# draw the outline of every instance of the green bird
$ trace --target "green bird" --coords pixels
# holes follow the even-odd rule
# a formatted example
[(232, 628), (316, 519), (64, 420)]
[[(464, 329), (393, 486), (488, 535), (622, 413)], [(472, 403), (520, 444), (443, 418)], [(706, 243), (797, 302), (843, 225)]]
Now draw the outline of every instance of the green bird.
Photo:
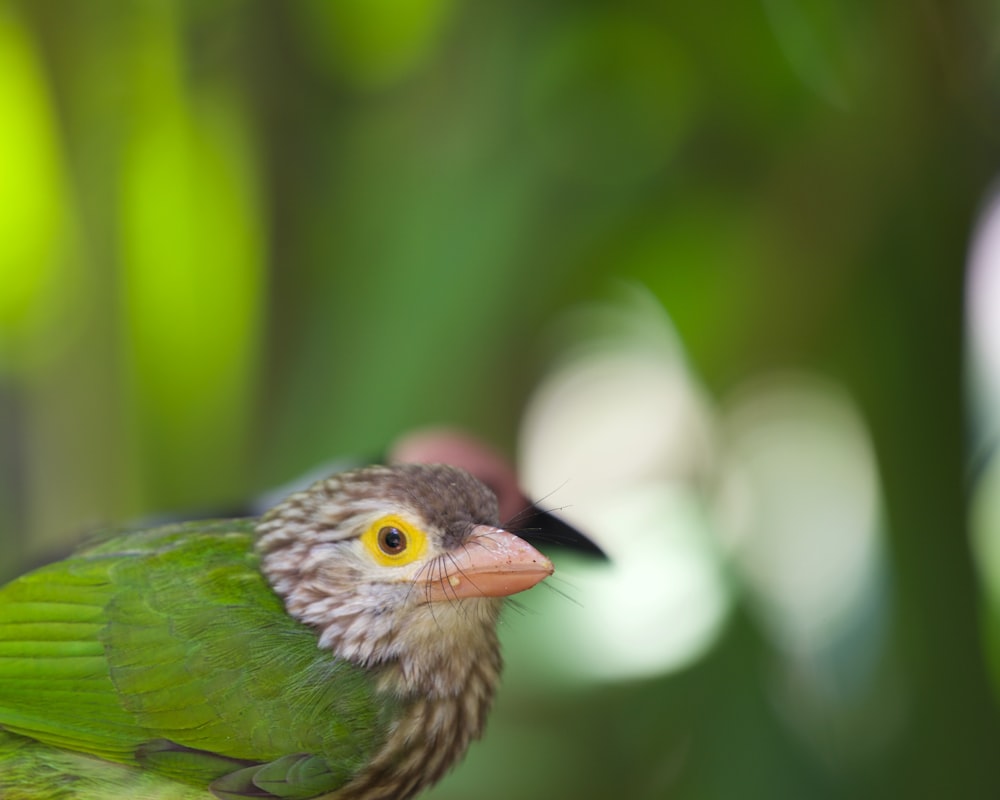
[(14, 580), (0, 590), (0, 799), (28, 798), (318, 798), (361, 800), (409, 798), (439, 779), (482, 733), (502, 668), (496, 626), (504, 597), (532, 587), (554, 571), (548, 559), (520, 538), (498, 527), (496, 496), (462, 469), (442, 465), (410, 464), (365, 468), (335, 475), (289, 497), (258, 519), (191, 522), (120, 534)]

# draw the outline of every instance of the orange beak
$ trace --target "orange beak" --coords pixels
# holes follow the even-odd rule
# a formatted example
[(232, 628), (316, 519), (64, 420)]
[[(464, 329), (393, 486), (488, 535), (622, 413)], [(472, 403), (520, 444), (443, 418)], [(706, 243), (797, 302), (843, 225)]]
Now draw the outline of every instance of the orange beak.
[(443, 560), (443, 571), (435, 571), (429, 583), (428, 597), (432, 602), (481, 597), (504, 597), (529, 589), (554, 572), (550, 560), (521, 538), (502, 529), (484, 525), (476, 527), (464, 545)]

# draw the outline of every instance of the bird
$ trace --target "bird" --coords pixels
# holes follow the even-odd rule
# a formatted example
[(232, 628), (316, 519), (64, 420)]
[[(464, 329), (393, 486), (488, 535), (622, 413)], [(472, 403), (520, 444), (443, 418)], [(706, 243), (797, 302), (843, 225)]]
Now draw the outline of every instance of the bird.
[(65, 559), (31, 571), (0, 588), (0, 796), (8, 800), (35, 798), (158, 798), (406, 800), (439, 780), (482, 734), (503, 667), (496, 625), (506, 597), (533, 587), (553, 573), (552, 562), (520, 537), (500, 527), (496, 495), (461, 467), (408, 463), (370, 466), (335, 474), (291, 495), (257, 518), (185, 522), (109, 535)]

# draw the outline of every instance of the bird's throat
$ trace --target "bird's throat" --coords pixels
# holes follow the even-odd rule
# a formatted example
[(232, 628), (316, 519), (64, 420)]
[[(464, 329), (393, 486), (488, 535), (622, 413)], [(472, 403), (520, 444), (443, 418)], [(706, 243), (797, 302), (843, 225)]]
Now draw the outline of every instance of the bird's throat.
[(392, 658), (383, 662), (388, 683), (400, 695), (416, 695), (445, 698), (463, 694), (469, 682), (488, 681), (492, 685), (498, 682), (501, 662), (496, 626), (503, 600), (491, 598), (476, 599), (443, 604), (427, 604), (410, 616), (406, 625), (395, 632), (391, 646)]
[(502, 662), (494, 621), (483, 627), (482, 634), (460, 646), (456, 640), (451, 648), (427, 647), (416, 653), (412, 641), (398, 659), (377, 666), (379, 691), (392, 694), (401, 711), (383, 747), (369, 765), (335, 796), (340, 800), (397, 800), (410, 797), (440, 779), (465, 753), (470, 743), (482, 735), (501, 672)]

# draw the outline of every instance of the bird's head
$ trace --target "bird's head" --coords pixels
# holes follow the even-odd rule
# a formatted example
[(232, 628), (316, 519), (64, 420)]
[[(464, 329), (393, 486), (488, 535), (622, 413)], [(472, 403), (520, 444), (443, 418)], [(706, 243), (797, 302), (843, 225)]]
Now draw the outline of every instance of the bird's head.
[(416, 663), (415, 669), (428, 660), (453, 660), (457, 653), (495, 645), (495, 626), (503, 597), (532, 587), (554, 571), (549, 560), (522, 539), (498, 527), (496, 496), (484, 485), (464, 470), (444, 465), (405, 464), (388, 467), (378, 466), (338, 474), (290, 497), (263, 516), (257, 528), (257, 548), (262, 560), (262, 570), (291, 615), (320, 631), (320, 646), (365, 667), (390, 662)]

